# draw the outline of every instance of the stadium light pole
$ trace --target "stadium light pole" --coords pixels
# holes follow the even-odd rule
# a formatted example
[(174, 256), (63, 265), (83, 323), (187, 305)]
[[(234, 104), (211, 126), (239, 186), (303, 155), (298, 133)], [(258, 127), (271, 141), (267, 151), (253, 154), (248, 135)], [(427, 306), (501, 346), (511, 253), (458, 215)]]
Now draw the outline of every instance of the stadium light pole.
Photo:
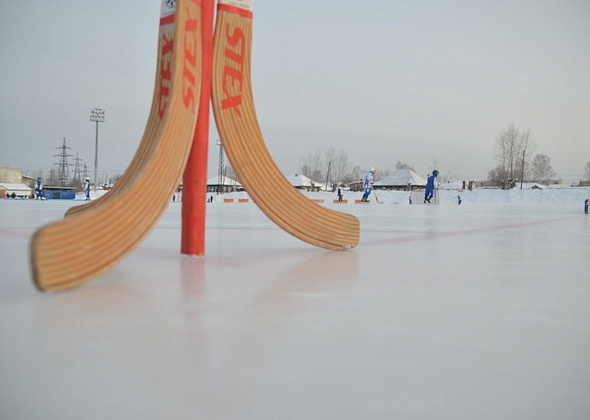
[(90, 121), (92, 122), (96, 122), (95, 147), (94, 173), (94, 190), (97, 191), (98, 187), (97, 169), (98, 163), (98, 126), (99, 122), (105, 122), (105, 110), (98, 108), (91, 108)]

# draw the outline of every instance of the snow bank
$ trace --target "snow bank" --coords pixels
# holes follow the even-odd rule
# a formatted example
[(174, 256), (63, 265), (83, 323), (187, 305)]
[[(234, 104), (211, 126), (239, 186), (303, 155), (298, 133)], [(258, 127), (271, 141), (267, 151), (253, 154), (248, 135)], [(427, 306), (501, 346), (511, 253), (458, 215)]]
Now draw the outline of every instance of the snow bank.
[[(457, 205), (457, 196), (461, 197), (462, 205), (578, 205), (583, 207), (585, 199), (590, 198), (590, 188), (562, 188), (560, 189), (546, 189), (542, 190), (532, 189), (526, 190), (514, 189), (510, 190), (490, 189), (480, 189), (459, 191), (447, 190), (438, 190), (440, 205)], [(379, 200), (387, 204), (409, 205), (408, 192), (404, 191), (376, 191)], [(336, 193), (328, 192), (301, 192), (309, 198), (316, 200), (324, 200), (324, 204), (332, 204), (337, 197)], [(248, 194), (243, 192), (229, 193), (220, 195), (209, 193), (208, 197), (213, 196), (214, 202), (221, 202), (225, 199), (233, 198), (236, 202), (241, 198), (249, 198)], [(347, 205), (354, 205), (354, 201), (361, 198), (363, 192), (354, 192), (344, 191), (344, 199), (349, 201)], [(414, 197), (414, 204), (422, 204), (423, 192), (415, 192)], [(371, 194), (371, 204), (376, 204), (375, 195)]]

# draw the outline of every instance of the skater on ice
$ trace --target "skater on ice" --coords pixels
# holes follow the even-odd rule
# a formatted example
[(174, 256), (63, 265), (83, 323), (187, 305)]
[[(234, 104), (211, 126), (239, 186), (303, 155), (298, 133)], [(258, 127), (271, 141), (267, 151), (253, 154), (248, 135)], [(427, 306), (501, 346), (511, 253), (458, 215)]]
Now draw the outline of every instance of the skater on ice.
[(373, 176), (375, 169), (373, 166), (365, 176), (363, 184), (363, 187), (364, 193), (361, 200), (363, 202), (367, 202), (373, 186)]
[(424, 203), (430, 203), (430, 200), (433, 198), (435, 189), (438, 187), (438, 183), (437, 178), (439, 171), (438, 170), (434, 170), (432, 174), (428, 178), (426, 187), (425, 192), (425, 196)]
[(44, 198), (42, 194), (43, 187), (42, 178), (40, 177), (39, 176), (35, 184), (35, 199), (39, 199), (44, 200)]
[(86, 177), (84, 186), (85, 194), (85, 200), (88, 201), (90, 200), (90, 181), (89, 177)]

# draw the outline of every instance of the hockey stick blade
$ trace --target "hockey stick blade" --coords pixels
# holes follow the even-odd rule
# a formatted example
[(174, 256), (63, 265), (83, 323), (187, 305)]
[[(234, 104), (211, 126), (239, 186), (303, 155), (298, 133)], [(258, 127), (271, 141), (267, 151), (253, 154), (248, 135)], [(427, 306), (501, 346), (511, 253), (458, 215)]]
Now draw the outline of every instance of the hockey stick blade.
[(253, 200), (266, 215), (277, 225), (294, 236), (308, 243), (328, 249), (337, 250), (352, 248), (358, 244), (360, 229), (360, 223), (356, 217), (320, 206), (308, 199), (291, 185), (282, 174), (270, 155), (257, 122), (252, 93), (250, 67), (252, 39), (252, 7), (250, 1), (219, 0), (214, 45), (212, 94), (214, 114), (219, 133), (226, 153), (239, 180)]
[(379, 200), (379, 199), (377, 195), (375, 190), (373, 188), (373, 192), (377, 203), (379, 204), (383, 204), (384, 202)]
[(200, 25), (201, 15), (200, 0), (177, 0), (175, 13), (167, 14), (163, 7), (159, 47), (159, 79), (156, 85), (158, 93), (153, 96), (157, 104), (152, 106), (149, 120), (142, 143), (145, 156), (135, 159), (124, 184), (111, 196), (67, 219), (49, 224), (36, 231), (31, 240), (30, 255), (33, 280), (39, 290), (56, 290), (72, 288), (90, 280), (114, 265), (141, 243), (157, 223), (166, 208), (182, 174), (192, 142), (197, 111), (201, 77), (201, 38)]

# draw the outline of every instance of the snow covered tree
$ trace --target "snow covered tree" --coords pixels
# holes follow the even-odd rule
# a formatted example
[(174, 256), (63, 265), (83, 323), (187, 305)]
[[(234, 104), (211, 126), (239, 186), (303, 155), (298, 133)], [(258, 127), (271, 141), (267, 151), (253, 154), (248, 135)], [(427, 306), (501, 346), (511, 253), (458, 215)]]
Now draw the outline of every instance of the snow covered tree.
[(534, 156), (532, 163), (532, 175), (534, 180), (539, 182), (548, 181), (556, 175), (551, 165), (551, 159), (547, 155), (543, 154), (538, 154)]

